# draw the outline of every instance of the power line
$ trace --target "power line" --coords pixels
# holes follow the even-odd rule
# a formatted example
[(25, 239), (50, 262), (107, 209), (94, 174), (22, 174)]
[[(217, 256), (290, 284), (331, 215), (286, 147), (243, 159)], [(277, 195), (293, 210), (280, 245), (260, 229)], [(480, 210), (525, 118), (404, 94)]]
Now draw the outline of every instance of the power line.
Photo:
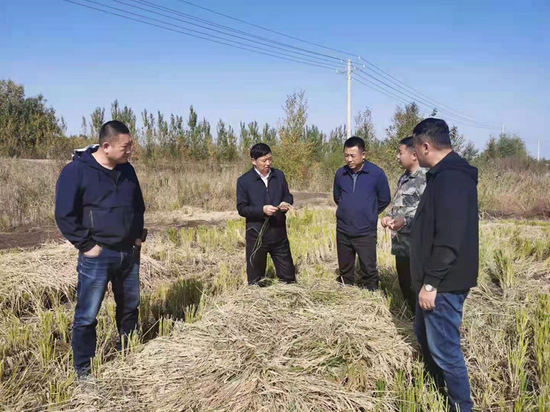
[[(212, 21), (204, 19), (185, 13), (180, 12), (180, 11), (145, 0), (128, 0), (140, 4), (159, 10), (166, 11), (191, 20), (200, 22), (219, 28), (223, 30), (241, 34), (253, 38), (296, 50), (302, 51), (317, 56), (324, 57), (324, 58), (333, 60), (337, 62), (344, 62), (341, 58), (323, 53), (321, 53), (274, 40), (230, 27), (228, 26), (222, 25)], [(197, 26), (210, 30), (213, 30), (211, 28), (200, 25)], [(120, 3), (127, 4), (119, 0), (112, 0)], [(187, 23), (190, 24), (197, 25), (194, 23)], [(223, 34), (229, 35), (227, 32)]]
[[(280, 32), (240, 19), (234, 17), (196, 4), (187, 0), (176, 0), (178, 1), (223, 17), (269, 32), (308, 44), (328, 50), (330, 50), (347, 56), (358, 55), (358, 54), (325, 46), (317, 43), (312, 42), (293, 36)], [(440, 111), (444, 111), (441, 107), (445, 108), (452, 112), (454, 116), (462, 118), (466, 121), (475, 122), (480, 124), (485, 122), (479, 121), (474, 117), (454, 109), (449, 106), (442, 103), (413, 88), (385, 71), (368, 60), (364, 59), (359, 56), (359, 60), (363, 61), (376, 70), (387, 79), (392, 79), (392, 83), (397, 82), (403, 86), (415, 92), (436, 103), (437, 106), (440, 106)], [(491, 128), (488, 124), (483, 127)]]
[(273, 30), (259, 25), (242, 20), (226, 14), (221, 13), (216, 11), (196, 4), (185, 0), (176, 0), (178, 1), (209, 12), (253, 27), (275, 34), (279, 35), (311, 45), (343, 54), (348, 57), (357, 54), (349, 52), (332, 48), (316, 43)]
[(370, 74), (358, 68), (359, 71), (390, 88), (408, 97), (413, 99), (419, 103), (421, 103), (433, 109), (437, 109), (441, 112), (446, 113), (449, 117), (451, 116), (464, 122), (476, 127), (485, 128), (493, 128), (492, 126), (467, 119), (457, 115), (447, 110), (434, 106), (428, 101), (424, 99), (420, 98), (416, 95), (403, 92), (388, 84), (382, 81)]
[[(406, 100), (399, 96), (388, 92), (383, 89), (382, 89), (374, 83), (367, 80), (363, 81), (358, 79), (359, 78), (354, 78), (355, 81), (364, 85), (368, 87), (373, 90), (374, 90), (391, 98), (399, 101), (402, 103), (407, 105), (412, 102)], [(369, 82), (371, 84), (369, 84), (365, 82)]]
[[(173, 9), (155, 4), (145, 0), (127, 0), (158, 10), (169, 12), (193, 20), (203, 22), (226, 31), (236, 32), (249, 37), (243, 37), (161, 13), (119, 0), (112, 0), (133, 10), (138, 9), (153, 14), (228, 36), (243, 40), (252, 44), (242, 42), (192, 29), (108, 5), (91, 0), (80, 0), (141, 18), (138, 19), (68, 0), (63, 0), (73, 4), (141, 23), (216, 43), (281, 59), (330, 70), (339, 70), (335, 61), (343, 61), (340, 58), (326, 54), (316, 52), (249, 33), (186, 14)], [(354, 68), (383, 86), (377, 85), (375, 90), (392, 98), (398, 97), (387, 88), (416, 101), (432, 110), (435, 108), (429, 100), (436, 101), (419, 92), (365, 60), (379, 71), (378, 75), (393, 79), (389, 81), (400, 88), (398, 89), (360, 68)], [(455, 114), (453, 109), (443, 109), (436, 107), (442, 112), (447, 112), (446, 116), (455, 121), (474, 127), (490, 129), (495, 128), (483, 123)], [(177, 0), (246, 24), (323, 48), (327, 47), (300, 39), (225, 15), (184, 0)], [(415, 92), (409, 92), (395, 82), (403, 84)], [(373, 83), (360, 74), (356, 75), (374, 86)], [(405, 99), (399, 96), (398, 100), (409, 104)], [(340, 53), (346, 53), (336, 49), (330, 49)], [(418, 94), (426, 96), (426, 99), (420, 98)], [(373, 87), (355, 79), (368, 87)], [(250, 38), (259, 39), (263, 41), (251, 40)], [(177, 27), (177, 30), (165, 26)], [(151, 21), (162, 24), (150, 23)], [(279, 47), (271, 44), (283, 46)], [(278, 51), (272, 49), (283, 50)]]
[[(433, 107), (430, 103), (422, 99), (418, 99), (418, 97), (408, 93), (402, 91), (366, 72), (362, 70), (358, 69), (360, 72), (400, 94), (412, 99), (418, 103), (423, 105), (430, 109), (438, 109), (437, 107)], [(493, 129), (495, 128), (488, 125), (479, 124), (470, 120), (466, 120), (458, 118), (455, 114), (450, 113), (446, 110), (441, 110), (439, 111), (444, 112), (445, 116), (457, 122), (473, 127), (489, 129)], [(361, 74), (357, 74), (357, 76), (367, 81)]]
[[(361, 80), (357, 78), (354, 78), (355, 81), (379, 93), (398, 101), (404, 105), (408, 105), (413, 102), (407, 100), (400, 96), (390, 92), (375, 83), (365, 79)], [(423, 117), (428, 117), (428, 112), (419, 106), (418, 105), (419, 111)]]
[[(359, 57), (360, 62), (362, 60), (377, 71), (379, 75), (383, 76), (388, 80), (395, 84), (399, 87), (403, 88), (404, 87), (410, 90), (415, 93), (420, 95), (427, 99), (432, 101), (438, 106), (442, 106), (459, 115), (464, 115), (459, 117), (468, 118), (471, 120), (476, 121), (480, 123), (485, 123), (478, 120), (472, 116), (454, 109), (434, 99), (420, 91), (410, 86), (404, 82), (396, 78), (382, 69), (367, 60), (363, 59)], [(494, 124), (497, 125), (496, 121)]]
[[(232, 40), (222, 37), (213, 35), (200, 31), (184, 27), (161, 20), (160, 20), (115, 7), (103, 4), (93, 0), (84, 0), (84, 1), (121, 12), (158, 22), (174, 27), (191, 32), (221, 40), (234, 42), (233, 43), (248, 47), (256, 47), (255, 45), (251, 45), (244, 43)], [(260, 50), (267, 51), (273, 53), (277, 53), (289, 57), (293, 58), (297, 58), (314, 63), (321, 63), (314, 60), (310, 60), (309, 58), (299, 57), (287, 54), (286, 52), (293, 53), (297, 53), (297, 52), (285, 50), (285, 53), (279, 52), (274, 52), (273, 50), (260, 47), (257, 48)], [(179, 19), (173, 17), (160, 14), (164, 17), (172, 18), (177, 20)], [(244, 39), (253, 43), (259, 43), (256, 42)], [(280, 48), (273, 46), (267, 46), (270, 47), (274, 47), (280, 49)], [(336, 69), (336, 65), (332, 68)], [(160, 13), (150, 12), (153, 13), (158, 14)], [(113, 1), (122, 2), (117, 0)]]
[(518, 136), (519, 136), (519, 132), (518, 134), (515, 130), (509, 128), (509, 127), (505, 125), (504, 128), (506, 130), (513, 135)]
[[(153, 14), (172, 19), (196, 26), (222, 34), (227, 35), (238, 38), (243, 40), (261, 44), (269, 47), (273, 47), (280, 50), (289, 51), (280, 47), (274, 46), (261, 42), (252, 41), (244, 37), (232, 35), (209, 27), (198, 24), (193, 23), (168, 15), (130, 4), (120, 0), (113, 0), (113, 1), (124, 5), (133, 9), (137, 9), (145, 11)], [(143, 0), (129, 0), (131, 1), (161, 10), (166, 10), (179, 15), (190, 16), (186, 14), (181, 13), (176, 10), (171, 9), (163, 6), (158, 6), (153, 3)], [(92, 1), (90, 2), (102, 5), (106, 7), (112, 8), (119, 11), (123, 10)], [(302, 56), (313, 57), (302, 53), (291, 51), (290, 52), (296, 53)], [(221, 27), (225, 30), (231, 30), (231, 28), (227, 28), (227, 26), (217, 25)], [(291, 46), (284, 43), (276, 42), (276, 43), (284, 45), (286, 47)], [(212, 24), (216, 24), (207, 20), (199, 19)], [(303, 50), (309, 53), (309, 50), (298, 48), (299, 50)], [(322, 59), (332, 64), (333, 62), (326, 59)], [(380, 82), (380, 80), (369, 75), (371, 77)], [(249, 35), (249, 33), (243, 32), (245, 35)], [(336, 59), (338, 59), (330, 55), (329, 57)], [(423, 101), (416, 96), (414, 98)], [(204, 34), (202, 31), (198, 33)], [(315, 55), (314, 58), (318, 58)], [(271, 39), (266, 39), (269, 41)], [(364, 72), (363, 70), (360, 71)]]
[[(84, 4), (78, 3), (72, 0), (63, 0), (63, 1), (111, 15), (159, 28), (193, 37), (228, 46), (235, 48), (294, 62), (316, 67), (327, 69), (332, 71), (338, 68), (335, 66), (329, 66), (316, 61), (312, 61), (308, 59), (266, 49), (235, 41), (228, 43), (230, 40), (217, 36), (215, 36), (195, 30), (183, 27), (157, 19), (109, 6), (90, 0), (84, 0), (84, 1), (120, 11), (145, 19), (145, 21), (124, 15)], [(175, 29), (151, 22), (150, 21), (161, 23), (170, 26), (179, 28)], [(192, 34), (188, 32), (198, 33), (203, 35)]]
[[(411, 102), (406, 100), (399, 96), (385, 91), (385, 89), (380, 90), (381, 88), (375, 83), (368, 81), (370, 84), (356, 78), (354, 80), (359, 83), (373, 90), (390, 98), (398, 101), (406, 105), (410, 104)], [(427, 112), (421, 108), (421, 107), (417, 106), (420, 114), (424, 118), (430, 117)]]
[[(382, 88), (376, 84), (362, 77), (359, 77), (363, 80), (356, 79), (354, 80), (378, 92), (396, 100), (407, 105), (413, 102), (417, 103), (417, 105), (421, 104), (427, 107), (428, 109), (432, 110), (434, 109), (430, 107), (423, 103), (413, 100), (412, 102), (404, 99), (403, 97), (390, 92)], [(460, 119), (457, 119), (449, 115), (445, 115), (445, 118), (450, 121), (472, 127), (484, 128), (489, 129), (485, 127), (475, 126), (463, 123)], [(427, 118), (425, 110), (423, 116)], [(364, 82), (370, 83), (368, 84)]]

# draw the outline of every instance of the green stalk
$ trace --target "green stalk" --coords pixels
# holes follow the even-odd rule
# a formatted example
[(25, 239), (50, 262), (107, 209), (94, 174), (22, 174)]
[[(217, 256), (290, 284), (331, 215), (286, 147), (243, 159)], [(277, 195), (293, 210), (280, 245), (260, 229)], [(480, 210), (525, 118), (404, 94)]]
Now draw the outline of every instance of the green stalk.
[(268, 225), (270, 216), (267, 216), (264, 221), (263, 225), (258, 234), (258, 237), (254, 245), (250, 258), (250, 262), (253, 268), (253, 261), (255, 256), (261, 247), (262, 245), (263, 240), (263, 236)]

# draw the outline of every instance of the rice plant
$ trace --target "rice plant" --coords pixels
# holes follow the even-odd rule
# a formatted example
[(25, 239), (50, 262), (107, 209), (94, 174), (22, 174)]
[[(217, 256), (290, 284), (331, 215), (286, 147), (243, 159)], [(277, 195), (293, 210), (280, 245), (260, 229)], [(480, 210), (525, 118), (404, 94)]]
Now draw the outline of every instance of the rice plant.
[[(142, 293), (139, 334), (134, 335), (123, 354), (116, 353), (117, 337), (113, 296), (108, 292), (98, 319), (98, 351), (92, 367), (99, 383), (97, 392), (83, 394), (72, 370), (71, 327), (75, 297), (74, 251), (65, 245), (48, 245), (40, 249), (0, 255), (0, 404), (11, 410), (71, 408), (85, 410), (95, 401), (98, 409), (150, 410), (164, 407), (168, 410), (202, 409), (253, 410), (263, 405), (268, 410), (316, 410), (444, 411), (447, 403), (426, 374), (417, 354), (409, 318), (403, 308), (389, 247), (391, 239), (382, 230), (379, 234), (379, 262), (383, 291), (371, 294), (356, 288), (344, 288), (334, 282), (336, 272), (335, 221), (333, 209), (301, 209), (288, 214), (289, 239), (298, 269), (298, 285), (274, 285), (263, 289), (246, 287), (244, 247), (245, 228), (243, 219), (211, 227), (177, 228), (156, 233), (144, 247), (142, 259)], [(487, 221), (481, 223), (481, 254), (479, 287), (473, 290), (465, 305), (463, 343), (477, 409), (550, 411), (550, 325), (550, 307), (547, 250), (550, 228), (546, 223), (503, 221)]]

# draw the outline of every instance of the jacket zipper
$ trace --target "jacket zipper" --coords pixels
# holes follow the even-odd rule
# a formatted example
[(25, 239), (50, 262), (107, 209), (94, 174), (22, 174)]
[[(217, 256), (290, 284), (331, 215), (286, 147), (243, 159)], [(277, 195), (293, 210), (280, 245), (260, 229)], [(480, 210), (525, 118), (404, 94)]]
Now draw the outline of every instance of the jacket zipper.
[(94, 226), (93, 216), (93, 212), (91, 209), (89, 213), (90, 217), (91, 227), (92, 234), (93, 236)]
[(356, 182), (358, 178), (358, 173), (355, 178), (350, 174), (350, 176), (352, 180), (353, 187), (352, 192), (352, 194), (355, 194)]

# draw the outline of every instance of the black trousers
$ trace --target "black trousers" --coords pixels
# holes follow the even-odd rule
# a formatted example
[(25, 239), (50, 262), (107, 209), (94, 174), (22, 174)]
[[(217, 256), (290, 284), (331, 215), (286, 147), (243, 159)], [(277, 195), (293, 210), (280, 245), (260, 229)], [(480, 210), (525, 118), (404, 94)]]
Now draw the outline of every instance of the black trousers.
[(362, 277), (362, 286), (370, 290), (377, 290), (379, 287), (379, 276), (377, 266), (377, 239), (376, 235), (360, 236), (349, 236), (341, 232), (337, 232), (337, 251), (340, 276), (338, 280), (345, 284), (355, 285), (355, 268), (356, 254), (359, 258), (360, 266)]
[(262, 244), (260, 248), (251, 259), (252, 254), (256, 240), (255, 238), (247, 238), (246, 243), (247, 276), (249, 284), (255, 284), (264, 279), (265, 275), (267, 259), (267, 254), (270, 254), (276, 270), (276, 274), (280, 281), (288, 283), (292, 283), (296, 281), (295, 272), (295, 268), (290, 249), (288, 238), (285, 238), (279, 241), (265, 244)]
[(410, 257), (399, 256), (395, 256), (396, 262), (396, 267), (398, 275), (398, 279), (402, 294), (410, 309), (414, 315), (416, 308), (416, 293), (412, 290), (412, 286), (410, 266)]

